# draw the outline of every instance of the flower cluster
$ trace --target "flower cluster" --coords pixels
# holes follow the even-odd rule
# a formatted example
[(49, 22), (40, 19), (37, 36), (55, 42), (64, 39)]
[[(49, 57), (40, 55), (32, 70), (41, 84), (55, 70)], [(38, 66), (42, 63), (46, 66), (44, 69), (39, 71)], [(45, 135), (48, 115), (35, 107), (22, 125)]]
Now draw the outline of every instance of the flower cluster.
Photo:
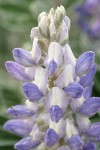
[(100, 0), (84, 0), (83, 4), (77, 8), (77, 10), (79, 13), (79, 19), (78, 21), (80, 26), (83, 30), (84, 31), (91, 37), (95, 39), (100, 39)]
[(14, 119), (9, 120), (4, 124), (4, 128), (9, 131), (19, 135), (23, 138), (13, 146), (18, 150), (28, 150), (33, 149), (40, 150), (44, 150), (48, 149), (53, 150), (96, 150), (96, 145), (95, 143), (100, 141), (100, 122), (92, 123), (89, 118), (97, 113), (100, 109), (100, 97), (91, 97), (91, 93), (93, 84), (93, 79), (95, 75), (96, 71), (96, 64), (94, 64), (95, 56), (94, 52), (90, 51), (86, 52), (81, 55), (76, 59), (68, 43), (69, 30), (70, 26), (70, 19), (66, 15), (64, 7), (60, 6), (55, 10), (52, 8), (48, 14), (44, 12), (39, 15), (38, 22), (38, 27), (32, 28), (31, 33), (31, 38), (33, 42), (32, 50), (30, 52), (20, 48), (15, 48), (13, 51), (13, 56), (15, 61), (6, 61), (6, 68), (9, 74), (15, 79), (22, 82), (22, 90), (26, 99), (25, 104), (21, 105), (11, 106), (7, 111)]

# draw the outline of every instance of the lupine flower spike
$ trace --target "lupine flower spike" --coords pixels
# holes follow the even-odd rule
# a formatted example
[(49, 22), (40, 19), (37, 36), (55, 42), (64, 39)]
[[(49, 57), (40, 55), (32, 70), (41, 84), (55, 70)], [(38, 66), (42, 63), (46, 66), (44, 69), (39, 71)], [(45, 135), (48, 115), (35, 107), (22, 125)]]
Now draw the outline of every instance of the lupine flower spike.
[(18, 105), (8, 108), (8, 114), (14, 118), (4, 123), (4, 128), (9, 131), (19, 135), (23, 138), (15, 144), (14, 148), (18, 150), (43, 150), (47, 149), (54, 150), (96, 150), (96, 145), (95, 143), (100, 141), (100, 122), (91, 123), (89, 117), (93, 116), (100, 111), (100, 97), (91, 97), (91, 93), (93, 84), (93, 79), (95, 75), (96, 71), (95, 56), (94, 52), (90, 51), (84, 53), (76, 59), (68, 43), (69, 32), (70, 26), (70, 19), (66, 15), (64, 7), (60, 6), (55, 10), (52, 8), (48, 14), (44, 12), (39, 15), (38, 22), (38, 27), (33, 27), (31, 31), (31, 37), (33, 44), (31, 52), (24, 50), (20, 48), (15, 48), (13, 51), (13, 56), (16, 61), (8, 61), (5, 63), (8, 73), (15, 79), (22, 83), (22, 90), (25, 97), (25, 103), (22, 105)]

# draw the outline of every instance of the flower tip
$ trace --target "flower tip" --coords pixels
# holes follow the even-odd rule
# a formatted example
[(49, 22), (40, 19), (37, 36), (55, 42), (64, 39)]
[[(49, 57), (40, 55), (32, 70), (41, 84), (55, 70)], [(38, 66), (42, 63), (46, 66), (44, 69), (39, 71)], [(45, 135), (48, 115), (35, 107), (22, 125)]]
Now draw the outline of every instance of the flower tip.
[(50, 109), (49, 111), (50, 113), (51, 120), (57, 122), (61, 119), (62, 115), (62, 109), (57, 105), (53, 105)]
[(49, 147), (51, 147), (55, 145), (58, 141), (58, 136), (56, 132), (52, 129), (50, 129), (52, 128), (48, 129), (44, 138), (45, 144)]
[(83, 148), (83, 150), (96, 150), (96, 144), (92, 142), (89, 142), (85, 144)]
[(64, 89), (64, 90), (67, 94), (73, 98), (76, 98), (74, 99), (79, 98), (81, 97), (84, 90), (82, 86), (76, 82), (74, 82), (70, 84), (65, 88)]
[(34, 115), (35, 113), (35, 111), (31, 109), (30, 109), (25, 105), (15, 105), (17, 106), (13, 106), (8, 108), (7, 113), (15, 118), (18, 118), (16, 119), (20, 118), (25, 119), (23, 118), (28, 118)]
[(95, 57), (95, 53), (92, 51), (87, 51), (89, 52), (85, 52), (81, 55), (79, 57), (76, 62), (76, 68), (75, 66), (76, 74), (81, 77), (82, 76), (89, 71), (89, 69), (93, 66)]
[(9, 132), (17, 134), (21, 136), (25, 136), (30, 133), (30, 132), (32, 129), (33, 123), (31, 122), (25, 122), (25, 120), (17, 119), (18, 120), (15, 119), (11, 119), (13, 120), (9, 120), (3, 125), (4, 129), (9, 131)]
[(10, 64), (14, 63), (12, 62), (14, 61), (6, 61), (5, 64), (6, 69), (8, 69)]
[(28, 150), (32, 148), (36, 148), (40, 143), (41, 142), (34, 141), (33, 142), (32, 137), (26, 137), (24, 138), (18, 142), (14, 145), (14, 148), (20, 150)]
[(25, 83), (22, 85), (22, 89), (26, 98), (27, 98), (32, 102), (39, 100), (43, 95), (38, 88), (34, 83)]
[(83, 143), (79, 135), (74, 135), (74, 137), (73, 135), (69, 141), (70, 144), (72, 148), (74, 148), (78, 150), (81, 150), (83, 147)]

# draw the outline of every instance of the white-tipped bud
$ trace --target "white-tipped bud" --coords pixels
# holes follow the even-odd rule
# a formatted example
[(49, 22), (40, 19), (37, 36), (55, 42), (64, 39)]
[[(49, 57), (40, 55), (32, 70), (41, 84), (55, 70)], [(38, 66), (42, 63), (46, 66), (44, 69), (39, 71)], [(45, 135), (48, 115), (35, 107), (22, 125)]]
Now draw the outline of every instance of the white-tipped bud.
[(64, 16), (63, 15), (62, 9), (60, 7), (56, 7), (58, 8), (55, 10), (55, 13), (54, 17), (56, 25), (60, 25), (62, 22)]
[(46, 16), (46, 12), (44, 12), (40, 13), (40, 15), (38, 17), (38, 23), (44, 15), (45, 16)]
[(34, 38), (33, 45), (31, 53), (32, 59), (35, 61), (36, 65), (39, 61), (41, 57), (41, 50), (38, 45), (38, 39), (36, 38)]
[(69, 31), (70, 28), (70, 24), (71, 24), (70, 20), (68, 16), (66, 16), (65, 15), (64, 20), (65, 23), (68, 28)]
[(66, 11), (64, 7), (61, 5), (60, 7), (61, 11), (63, 14), (64, 17), (66, 15)]
[(69, 45), (67, 43), (63, 48), (64, 57), (64, 61), (66, 65), (70, 64), (74, 66), (76, 65), (76, 59)]
[(60, 139), (61, 138), (65, 136), (65, 126), (66, 124), (64, 119), (62, 117), (57, 124), (56, 122), (55, 122), (50, 119), (49, 124), (49, 128), (51, 128), (56, 132)]
[(55, 41), (56, 39), (56, 28), (53, 20), (51, 20), (50, 27), (50, 39), (51, 41)]
[(48, 15), (50, 16), (54, 16), (55, 11), (54, 8), (51, 8)]
[(36, 36), (38, 39), (39, 36), (38, 31), (38, 27), (33, 27), (31, 30), (30, 38), (32, 39), (32, 42)]
[(49, 36), (49, 28), (48, 19), (47, 15), (43, 15), (40, 20), (38, 25), (38, 29), (41, 36), (45, 38), (48, 38)]
[(65, 45), (68, 41), (69, 35), (68, 31), (68, 27), (66, 25), (64, 21), (63, 22), (61, 28), (59, 39), (59, 43), (62, 45)]

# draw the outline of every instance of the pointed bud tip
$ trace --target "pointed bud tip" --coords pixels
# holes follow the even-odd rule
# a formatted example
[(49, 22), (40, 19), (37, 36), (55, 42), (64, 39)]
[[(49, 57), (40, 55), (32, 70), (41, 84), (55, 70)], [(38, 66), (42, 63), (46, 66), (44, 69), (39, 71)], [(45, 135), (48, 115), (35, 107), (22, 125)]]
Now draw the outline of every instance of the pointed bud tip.
[(44, 138), (45, 144), (49, 147), (51, 147), (55, 145), (58, 141), (58, 136), (56, 132), (52, 129), (50, 129), (52, 128), (48, 129)]
[(43, 95), (38, 88), (34, 83), (28, 82), (30, 83), (25, 83), (22, 85), (22, 89), (24, 93), (24, 95), (27, 99), (28, 97), (28, 101), (29, 100), (32, 102), (39, 100)]
[(49, 109), (51, 119), (53, 119), (51, 120), (57, 122), (61, 119), (62, 115), (62, 109), (57, 105), (53, 105), (52, 107), (51, 105), (50, 111)]

